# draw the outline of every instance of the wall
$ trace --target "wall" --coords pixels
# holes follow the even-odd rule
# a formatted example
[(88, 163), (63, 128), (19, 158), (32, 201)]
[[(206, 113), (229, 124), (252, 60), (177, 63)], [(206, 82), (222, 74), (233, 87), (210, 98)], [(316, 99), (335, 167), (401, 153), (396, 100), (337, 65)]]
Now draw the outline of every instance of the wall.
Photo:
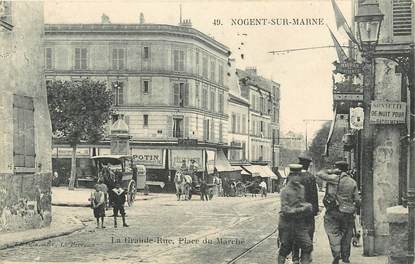
[[(400, 136), (400, 130), (398, 125), (375, 125), (374, 132), (373, 172), (374, 190), (374, 214), (375, 236), (375, 252), (381, 254), (385, 254), (388, 247), (387, 241), (389, 233), (389, 226), (387, 220), (386, 210), (387, 208), (398, 204), (399, 194), (399, 170)], [(394, 101), (401, 101), (401, 75), (395, 73), (395, 63), (389, 60), (381, 59), (376, 60), (375, 74), (376, 78), (375, 85), (375, 100)]]
[[(0, 72), (0, 77), (2, 81), (0, 107), (1, 124), (0, 135), (1, 154), (0, 165), (0, 232), (13, 231), (40, 227), (49, 225), (52, 219), (51, 212), (51, 126), (46, 97), (46, 91), (43, 71), (44, 67), (43, 30), (43, 2), (36, 2), (12, 1), (11, 5), (13, 30), (9, 32), (0, 29), (0, 43), (6, 50), (7, 56), (0, 57), (3, 65), (9, 65)], [(35, 168), (28, 172), (16, 173), (13, 155), (14, 147), (21, 142), (13, 141), (13, 134), (17, 128), (13, 126), (13, 94), (32, 98), (34, 105), (34, 124)]]

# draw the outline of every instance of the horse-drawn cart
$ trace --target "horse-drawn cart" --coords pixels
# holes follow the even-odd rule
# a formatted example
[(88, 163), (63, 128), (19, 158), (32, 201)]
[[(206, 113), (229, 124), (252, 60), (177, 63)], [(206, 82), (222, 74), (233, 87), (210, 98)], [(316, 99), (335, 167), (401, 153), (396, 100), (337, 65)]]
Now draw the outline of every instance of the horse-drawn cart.
[[(101, 179), (104, 184), (106, 184), (109, 190), (115, 188), (116, 183), (119, 183), (121, 188), (125, 189), (127, 192), (127, 203), (129, 207), (134, 203), (137, 190), (137, 183), (142, 182), (138, 177), (139, 171), (142, 175), (142, 170), (145, 174), (145, 168), (140, 168), (145, 166), (141, 165), (134, 165), (132, 161), (132, 156), (126, 155), (106, 155), (104, 156), (95, 156), (91, 158), (93, 160), (98, 172), (98, 179)], [(110, 206), (112, 201), (112, 196), (110, 191), (109, 200)]]

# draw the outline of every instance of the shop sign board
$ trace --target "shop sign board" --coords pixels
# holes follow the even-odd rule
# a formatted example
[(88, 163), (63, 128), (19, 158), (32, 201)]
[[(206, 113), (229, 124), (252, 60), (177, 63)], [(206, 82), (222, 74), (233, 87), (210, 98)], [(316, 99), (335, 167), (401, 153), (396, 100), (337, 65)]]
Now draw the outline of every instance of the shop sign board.
[(130, 151), (133, 156), (133, 160), (135, 164), (143, 165), (147, 167), (148, 168), (164, 168), (163, 163), (164, 165), (164, 157), (163, 153), (164, 153), (163, 149), (140, 149), (134, 148)]
[(191, 163), (190, 161), (193, 160), (195, 161), (199, 171), (203, 171), (204, 170), (203, 161), (203, 150), (193, 150), (185, 149), (187, 150), (182, 149), (174, 150), (175, 149), (171, 150), (171, 154), (169, 157), (169, 165), (170, 169), (175, 170), (179, 169), (182, 165), (184, 159), (187, 167), (188, 169)]
[[(72, 155), (72, 148), (68, 148), (62, 147), (63, 148), (58, 147), (57, 150), (57, 157), (71, 157)], [(88, 148), (79, 148), (79, 146), (76, 150), (76, 155), (77, 157), (82, 156), (90, 156), (90, 149)], [(54, 153), (56, 153), (55, 151)]]
[(401, 124), (406, 122), (406, 102), (379, 101), (372, 101), (370, 111), (370, 124)]

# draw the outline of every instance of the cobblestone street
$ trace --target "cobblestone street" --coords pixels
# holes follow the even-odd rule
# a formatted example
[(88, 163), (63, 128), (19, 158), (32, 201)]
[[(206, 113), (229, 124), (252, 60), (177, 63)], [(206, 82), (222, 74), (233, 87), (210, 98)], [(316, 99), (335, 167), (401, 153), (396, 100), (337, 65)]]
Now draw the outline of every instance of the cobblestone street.
[[(127, 208), (127, 223), (131, 226), (127, 228), (119, 227), (114, 229), (112, 217), (106, 217), (106, 229), (96, 229), (91, 209), (87, 208), (66, 207), (68, 215), (75, 216), (88, 224), (85, 229), (67, 236), (36, 242), (1, 251), (2, 259), (10, 261), (92, 261), (96, 262), (104, 260), (149, 263), (226, 263), (263, 238), (274, 231), (276, 227), (278, 200), (277, 196), (273, 195), (265, 199), (258, 197), (222, 198), (216, 198), (208, 202), (201, 202), (196, 196), (190, 201), (177, 201), (172, 194), (148, 201), (137, 201), (132, 208)], [(268, 263), (276, 257), (268, 253), (257, 263)], [(107, 211), (107, 215), (111, 215), (112, 211)], [(275, 236), (269, 239), (276, 241)]]

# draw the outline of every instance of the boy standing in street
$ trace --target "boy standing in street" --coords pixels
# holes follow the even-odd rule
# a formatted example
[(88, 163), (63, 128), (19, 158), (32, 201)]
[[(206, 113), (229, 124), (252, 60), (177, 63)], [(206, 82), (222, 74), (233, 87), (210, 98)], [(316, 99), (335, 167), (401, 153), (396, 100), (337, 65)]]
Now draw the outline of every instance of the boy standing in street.
[(125, 212), (124, 205), (126, 201), (126, 193), (124, 189), (120, 187), (120, 183), (116, 183), (114, 189), (112, 189), (113, 195), (113, 200), (114, 198), (113, 205), (114, 225), (115, 229), (117, 226), (117, 222), (118, 212), (120, 212), (122, 219), (123, 223), (123, 227), (128, 227), (125, 220)]
[(91, 195), (90, 202), (91, 200), (91, 206), (93, 210), (94, 216), (96, 218), (97, 222), (97, 228), (99, 228), (100, 227), (99, 220), (101, 217), (101, 228), (106, 228), (104, 227), (105, 207), (105, 201), (104, 194), (101, 190), (99, 184), (95, 185), (95, 190)]

